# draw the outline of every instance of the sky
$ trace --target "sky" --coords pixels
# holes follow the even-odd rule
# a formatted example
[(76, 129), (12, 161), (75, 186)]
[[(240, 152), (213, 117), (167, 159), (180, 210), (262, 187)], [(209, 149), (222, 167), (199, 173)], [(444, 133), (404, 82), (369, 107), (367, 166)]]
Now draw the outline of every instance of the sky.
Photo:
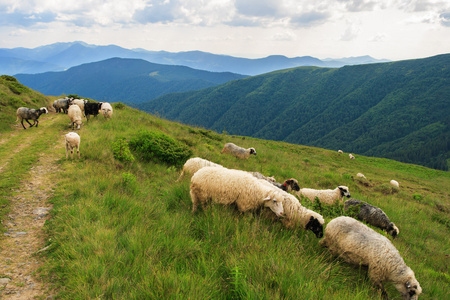
[(162, 50), (172, 52), (197, 50), (219, 54), (250, 58), (258, 58), (273, 55), (284, 55), (288, 57), (311, 56), (322, 59), (369, 55), (378, 59), (400, 60), (427, 57), (450, 52), (450, 0), (0, 0), (0, 48), (13, 48), (18, 47), (33, 48), (54, 43), (79, 41), (96, 45), (116, 45), (129, 49), (139, 48), (154, 51)]

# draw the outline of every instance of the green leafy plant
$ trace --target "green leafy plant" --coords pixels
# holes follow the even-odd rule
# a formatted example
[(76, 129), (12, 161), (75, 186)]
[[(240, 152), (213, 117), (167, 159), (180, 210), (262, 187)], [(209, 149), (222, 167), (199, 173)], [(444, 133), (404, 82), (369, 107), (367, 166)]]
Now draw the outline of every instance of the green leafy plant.
[(127, 142), (125, 138), (119, 138), (113, 142), (113, 150), (114, 158), (124, 162), (133, 162), (135, 159), (129, 148), (128, 142)]

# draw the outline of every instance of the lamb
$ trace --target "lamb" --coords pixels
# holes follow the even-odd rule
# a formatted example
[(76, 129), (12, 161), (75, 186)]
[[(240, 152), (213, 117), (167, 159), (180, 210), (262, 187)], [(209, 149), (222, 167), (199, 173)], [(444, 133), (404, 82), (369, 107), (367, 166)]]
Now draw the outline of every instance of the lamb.
[(89, 119), (90, 115), (94, 115), (96, 117), (99, 113), (102, 103), (100, 102), (96, 103), (92, 103), (86, 102), (84, 106), (85, 111), (84, 111), (87, 121), (89, 121)]
[(191, 158), (187, 160), (183, 167), (183, 169), (177, 181), (179, 181), (183, 178), (185, 174), (194, 174), (199, 170), (202, 168), (207, 166), (222, 167), (224, 167), (218, 164), (217, 164), (205, 159), (203, 159), (199, 157), (194, 157), (196, 158)]
[(70, 150), (72, 160), (73, 158), (73, 153), (75, 148), (76, 148), (78, 156), (78, 158), (80, 158), (80, 154), (79, 150), (80, 144), (80, 137), (77, 133), (73, 132), (70, 132), (65, 135), (66, 159), (68, 158), (68, 154)]
[(302, 206), (296, 197), (282, 190), (283, 198), (283, 206), (284, 214), (286, 218), (285, 225), (288, 227), (294, 227), (299, 225), (306, 230), (311, 230), (315, 234), (317, 238), (321, 238), (323, 235), (323, 229), (324, 221), (323, 217), (319, 214)]
[(325, 230), (325, 237), (319, 242), (321, 246), (327, 247), (333, 255), (341, 257), (350, 264), (368, 266), (368, 273), (369, 277), (376, 286), (382, 290), (384, 296), (388, 296), (381, 283), (388, 281), (393, 282), (394, 286), (402, 295), (404, 299), (417, 299), (422, 291), (413, 271), (406, 264), (396, 248), (387, 238), (360, 222), (350, 217), (345, 216), (341, 216), (330, 221)]
[(247, 172), (239, 170), (229, 169), (221, 167), (203, 167), (194, 174), (191, 179), (190, 192), (192, 203), (192, 212), (195, 212), (200, 202), (205, 209), (208, 201), (212, 199), (214, 202), (227, 205), (236, 204), (237, 208), (242, 212), (256, 209), (260, 207), (268, 207), (278, 216), (283, 216), (283, 209), (281, 192), (264, 184), (264, 180), (257, 179)]
[(283, 184), (276, 182), (272, 182), (273, 185), (283, 190), (284, 191), (288, 191), (288, 192), (292, 190), (297, 191), (301, 190), (300, 189), (297, 179), (291, 178), (286, 180), (285, 180)]
[[(42, 107), (38, 110), (34, 109), (30, 109), (25, 107), (19, 107), (16, 112), (17, 117), (16, 122), (20, 120), (21, 124), (25, 130), (26, 128), (23, 123), (24, 119), (32, 128), (35, 124), (37, 128), (39, 123), (38, 118), (39, 118), (41, 114), (48, 114), (48, 111), (46, 107)], [(33, 120), (34, 122), (32, 125), (29, 121), (29, 120)]]
[(356, 157), (351, 154), (349, 154), (349, 158), (353, 160), (356, 159), (354, 158)]
[(391, 180), (390, 183), (391, 185), (397, 188), (399, 188), (399, 183), (395, 180)]
[(103, 102), (101, 105), (101, 112), (103, 116), (107, 119), (111, 118), (113, 113), (113, 109), (110, 103), (106, 102)]
[(395, 225), (394, 223), (390, 222), (389, 217), (379, 208), (371, 205), (365, 202), (363, 202), (357, 199), (351, 199), (344, 202), (344, 210), (348, 210), (352, 206), (357, 206), (357, 213), (356, 218), (361, 221), (363, 221), (371, 225), (379, 228), (384, 230), (394, 238), (396, 238), (399, 233), (399, 229)]
[(245, 149), (236, 145), (232, 143), (226, 143), (224, 146), (223, 150), (220, 152), (223, 154), (229, 154), (241, 159), (247, 159), (252, 155), (257, 155), (256, 150), (252, 148)]
[(339, 186), (333, 190), (329, 189), (325, 190), (318, 190), (307, 188), (303, 188), (296, 194), (299, 196), (303, 195), (312, 201), (314, 201), (316, 197), (318, 198), (321, 203), (329, 204), (333, 204), (336, 200), (341, 201), (344, 196), (349, 198), (350, 197), (351, 197), (349, 190), (349, 188), (345, 186)]
[(361, 173), (357, 173), (356, 175), (357, 177), (366, 179), (365, 175)]
[(76, 125), (78, 130), (79, 129), (80, 129), (82, 122), (82, 114), (81, 110), (79, 106), (75, 104), (72, 105), (71, 104), (68, 110), (68, 115), (71, 121), (71, 124), (73, 131), (75, 128)]

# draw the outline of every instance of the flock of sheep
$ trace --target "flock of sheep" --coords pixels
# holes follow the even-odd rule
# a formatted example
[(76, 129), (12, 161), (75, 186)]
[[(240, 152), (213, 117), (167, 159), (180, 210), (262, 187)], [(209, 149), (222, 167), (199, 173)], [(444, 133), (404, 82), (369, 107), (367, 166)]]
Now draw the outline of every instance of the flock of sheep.
[[(100, 113), (107, 119), (112, 118), (113, 110), (111, 104), (107, 102), (97, 102), (93, 103), (83, 99), (77, 99), (65, 97), (65, 98), (55, 100), (52, 106), (55, 109), (56, 113), (62, 112), (67, 114), (70, 120), (70, 125), (73, 130), (81, 128), (82, 120), (83, 115), (88, 122), (91, 115), (96, 116)], [(38, 128), (40, 114), (48, 114), (47, 108), (43, 107), (39, 109), (31, 109), (24, 107), (19, 107), (16, 112), (17, 117), (16, 122), (20, 121), (24, 129), (27, 129), (23, 123), (24, 119), (32, 128), (35, 124)], [(77, 133), (73, 132), (70, 132), (65, 135), (66, 159), (70, 151), (71, 155), (73, 159), (73, 153), (75, 148), (80, 159), (80, 154), (79, 150), (81, 139)], [(28, 121), (33, 120), (33, 125)]]
[[(310, 230), (319, 238), (324, 237), (318, 244), (329, 249), (332, 254), (340, 257), (350, 264), (368, 266), (368, 276), (376, 286), (382, 290), (383, 296), (388, 297), (382, 282), (392, 282), (397, 290), (401, 293), (404, 299), (417, 299), (422, 290), (412, 270), (405, 263), (399, 252), (390, 240), (360, 221), (382, 229), (394, 238), (400, 233), (395, 225), (381, 209), (356, 199), (350, 199), (344, 202), (344, 211), (353, 207), (357, 212), (356, 219), (346, 216), (341, 216), (333, 219), (325, 226), (324, 218), (319, 214), (302, 206), (297, 197), (305, 197), (313, 201), (317, 199), (324, 204), (331, 204), (337, 201), (343, 201), (344, 197), (351, 197), (348, 187), (340, 186), (331, 190), (318, 190), (306, 188), (300, 189), (297, 180), (290, 178), (281, 184), (276, 182), (273, 177), (267, 177), (260, 173), (226, 168), (218, 164), (198, 157), (187, 160), (178, 180), (182, 179), (186, 174), (191, 174), (190, 194), (192, 205), (192, 212), (196, 211), (199, 204), (205, 209), (209, 201), (226, 205), (234, 204), (242, 212), (267, 207), (278, 217), (283, 216), (282, 221), (286, 227), (300, 227), (306, 230)], [(241, 159), (247, 159), (252, 155), (256, 155), (256, 150), (252, 148), (245, 149), (231, 143), (226, 143), (221, 153), (229, 154)]]

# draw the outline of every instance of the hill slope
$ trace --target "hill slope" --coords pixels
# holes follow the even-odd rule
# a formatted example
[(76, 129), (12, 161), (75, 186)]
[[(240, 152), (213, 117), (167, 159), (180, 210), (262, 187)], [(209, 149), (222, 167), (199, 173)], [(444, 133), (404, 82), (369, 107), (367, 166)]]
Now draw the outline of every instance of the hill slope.
[[(5, 274), (12, 268), (17, 268), (17, 275), (0, 274), (13, 277), (5, 289), (12, 295), (30, 288), (29, 282), (43, 281), (59, 299), (91, 299), (95, 298), (136, 299), (167, 299), (172, 298), (203, 299), (382, 299), (381, 294), (368, 279), (366, 269), (348, 265), (319, 246), (317, 238), (309, 231), (286, 228), (266, 210), (242, 213), (231, 207), (212, 205), (206, 210), (192, 214), (189, 193), (189, 177), (176, 182), (181, 169), (157, 160), (146, 161), (135, 150), (126, 155), (124, 141), (131, 141), (143, 130), (157, 133), (173, 143), (180, 143), (191, 150), (193, 154), (219, 163), (226, 167), (260, 172), (281, 181), (291, 177), (297, 178), (302, 187), (331, 188), (341, 184), (348, 186), (353, 197), (366, 201), (383, 209), (400, 229), (399, 237), (392, 241), (407, 263), (414, 271), (423, 289), (422, 299), (445, 299), (450, 292), (450, 276), (447, 266), (450, 228), (449, 207), (450, 173), (384, 159), (360, 156), (354, 161), (333, 151), (247, 137), (229, 136), (168, 121), (122, 105), (115, 105), (113, 118), (109, 121), (99, 117), (86, 122), (78, 132), (81, 137), (81, 159), (65, 159), (63, 135), (69, 131), (67, 115), (51, 113), (41, 120), (39, 127), (25, 130), (16, 125), (0, 131), (0, 188), (3, 214), (14, 203), (29, 197), (20, 192), (36, 189), (26, 184), (32, 175), (39, 176), (43, 157), (60, 157), (52, 163), (56, 168), (51, 178), (54, 189), (46, 200), (53, 205), (43, 236), (46, 247), (32, 253), (32, 265), (39, 261), (42, 268), (26, 280), (19, 276), (28, 265), (17, 265), (14, 256), (4, 260)], [(245, 147), (255, 147), (259, 154), (244, 161), (220, 153), (225, 142), (232, 142)], [(327, 221), (343, 213), (339, 206), (320, 207), (302, 199), (303, 205), (320, 212)], [(6, 214), (2, 219), (2, 225), (15, 232), (22, 229), (14, 226), (15, 220)], [(390, 298), (400, 298), (392, 283), (385, 285)], [(387, 182), (394, 177), (400, 182), (400, 189), (391, 188)], [(1, 234), (0, 251), (4, 251), (5, 239), (22, 239)], [(355, 178), (357, 172), (365, 173), (367, 180)], [(0, 107), (6, 107), (4, 95), (0, 94)], [(35, 296), (45, 299), (50, 292)]]
[(231, 82), (212, 88), (187, 93), (168, 95), (142, 104), (138, 107), (145, 111), (158, 114), (169, 119), (200, 126), (220, 132), (225, 130), (229, 133), (314, 146), (372, 156), (389, 157), (400, 161), (420, 164), (435, 168), (448, 170), (448, 160), (450, 156), (450, 54), (423, 59), (388, 63), (353, 66), (334, 69), (306, 67), (284, 70)]
[(187, 67), (155, 64), (139, 59), (132, 59), (112, 58), (100, 62), (84, 64), (62, 72), (49, 72), (41, 74), (19, 74), (15, 76), (21, 83), (47, 95), (77, 94), (103, 101), (114, 102), (137, 103), (150, 100), (168, 93), (195, 90), (213, 86), (232, 80), (247, 77), (242, 75), (229, 73), (216, 73), (192, 69)]

